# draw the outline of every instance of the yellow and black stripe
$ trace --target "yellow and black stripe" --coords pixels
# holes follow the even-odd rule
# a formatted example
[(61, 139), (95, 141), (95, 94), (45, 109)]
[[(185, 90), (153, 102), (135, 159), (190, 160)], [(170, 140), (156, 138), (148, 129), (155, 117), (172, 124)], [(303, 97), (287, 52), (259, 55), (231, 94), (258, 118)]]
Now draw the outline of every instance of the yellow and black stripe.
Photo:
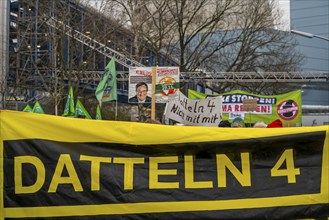
[(0, 147), (1, 219), (10, 218), (49, 218), (82, 219), (86, 218), (103, 219), (261, 219), (265, 216), (279, 219), (329, 217), (329, 177), (328, 126), (272, 129), (254, 128), (218, 128), (169, 126), (143, 123), (85, 120), (21, 112), (1, 111), (0, 116), (1, 143)]

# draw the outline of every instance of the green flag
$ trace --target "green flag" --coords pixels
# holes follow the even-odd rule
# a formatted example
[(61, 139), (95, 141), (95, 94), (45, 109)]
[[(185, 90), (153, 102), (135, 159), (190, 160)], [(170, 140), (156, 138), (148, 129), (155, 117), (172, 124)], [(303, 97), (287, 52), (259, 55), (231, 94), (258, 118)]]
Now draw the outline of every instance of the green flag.
[(99, 102), (100, 106), (101, 106), (103, 102), (107, 102), (113, 100), (117, 100), (117, 83), (116, 76), (115, 61), (114, 57), (113, 57), (106, 67), (103, 77), (99, 83), (96, 90), (95, 94), (96, 98)]
[(102, 120), (101, 109), (100, 110), (100, 106), (98, 103), (96, 111), (96, 118), (94, 119), (98, 120)]
[(41, 106), (39, 102), (37, 101), (34, 106), (32, 110), (33, 114), (34, 113), (44, 114), (44, 111)]
[(32, 109), (28, 103), (22, 111), (25, 112), (32, 112)]
[(81, 100), (77, 100), (75, 111), (75, 117), (78, 118), (83, 118), (92, 119), (90, 115), (87, 111), (83, 105), (80, 101)]
[(75, 114), (74, 102), (73, 89), (71, 85), (69, 88), (69, 93), (67, 99), (67, 100), (64, 111), (63, 116), (74, 116)]

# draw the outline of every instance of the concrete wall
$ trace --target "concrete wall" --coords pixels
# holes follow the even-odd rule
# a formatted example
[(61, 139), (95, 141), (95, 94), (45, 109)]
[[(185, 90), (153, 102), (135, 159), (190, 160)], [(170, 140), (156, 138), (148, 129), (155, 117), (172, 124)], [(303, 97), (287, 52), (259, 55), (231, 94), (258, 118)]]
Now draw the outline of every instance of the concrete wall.
[(323, 115), (316, 114), (312, 115), (311, 114), (307, 115), (303, 115), (302, 118), (302, 126), (314, 126), (329, 125), (329, 114)]

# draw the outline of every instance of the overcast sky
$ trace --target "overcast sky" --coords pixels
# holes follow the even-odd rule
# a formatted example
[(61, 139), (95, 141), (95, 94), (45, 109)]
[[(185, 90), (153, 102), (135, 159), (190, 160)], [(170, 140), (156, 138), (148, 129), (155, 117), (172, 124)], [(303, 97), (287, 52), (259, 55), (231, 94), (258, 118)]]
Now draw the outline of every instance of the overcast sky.
[(286, 30), (284, 31), (290, 30), (290, 0), (279, 0), (279, 8), (282, 13), (281, 21), (284, 25), (283, 27), (279, 27), (279, 29)]
[[(282, 14), (281, 18), (281, 22), (283, 25), (279, 27), (277, 27), (278, 29), (288, 31), (290, 30), (290, 0), (274, 0), (277, 1), (277, 6), (280, 10)], [(97, 7), (97, 5), (103, 4), (103, 0), (84, 0), (90, 4), (92, 4)], [(253, 0), (249, 0), (247, 1), (251, 1)]]

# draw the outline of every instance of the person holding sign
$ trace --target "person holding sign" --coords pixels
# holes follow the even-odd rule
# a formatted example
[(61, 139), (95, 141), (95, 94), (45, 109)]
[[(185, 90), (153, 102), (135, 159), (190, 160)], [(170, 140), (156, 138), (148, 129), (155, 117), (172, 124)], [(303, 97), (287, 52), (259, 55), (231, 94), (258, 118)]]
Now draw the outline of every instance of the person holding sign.
[(151, 97), (147, 96), (148, 89), (148, 85), (144, 82), (140, 82), (136, 84), (136, 95), (132, 97), (129, 99), (129, 103), (151, 103)]

